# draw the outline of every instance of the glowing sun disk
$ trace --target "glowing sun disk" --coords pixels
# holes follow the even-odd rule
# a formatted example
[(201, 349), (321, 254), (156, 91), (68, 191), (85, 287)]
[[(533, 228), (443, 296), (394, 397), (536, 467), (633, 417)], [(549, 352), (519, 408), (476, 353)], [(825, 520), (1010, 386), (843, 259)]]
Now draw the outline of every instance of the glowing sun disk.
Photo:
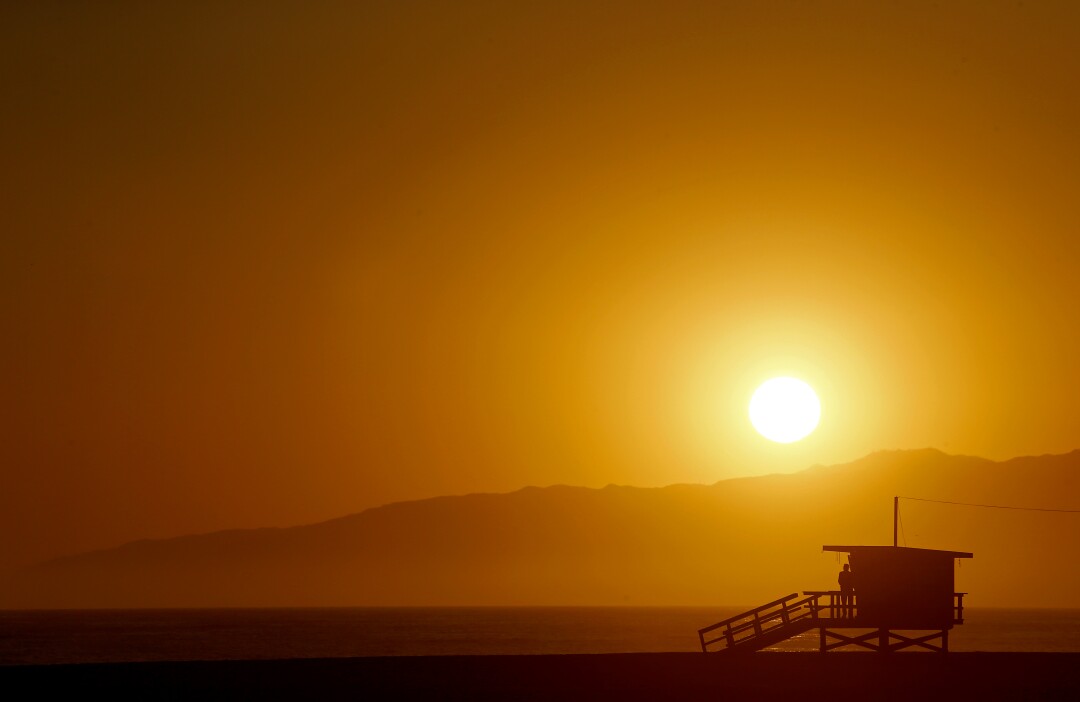
[(758, 432), (767, 439), (779, 443), (791, 443), (807, 437), (818, 426), (821, 411), (819, 399), (814, 391), (807, 383), (793, 377), (777, 377), (764, 382), (755, 392), (750, 402), (749, 411), (750, 421)]

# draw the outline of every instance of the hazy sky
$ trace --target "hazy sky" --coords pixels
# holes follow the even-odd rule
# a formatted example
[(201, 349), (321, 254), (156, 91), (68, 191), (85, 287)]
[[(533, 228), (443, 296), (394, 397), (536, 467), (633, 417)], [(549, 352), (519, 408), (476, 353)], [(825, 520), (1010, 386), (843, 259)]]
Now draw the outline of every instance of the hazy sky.
[[(394, 500), (558, 483), (658, 485), (715, 480), (849, 460), (878, 449), (931, 447), (994, 458), (1065, 451), (1079, 446), (1080, 204), (1080, 5), (1070, 2), (941, 2), (555, 3), (7, 2), (0, 11), (0, 170), (1, 566), (142, 537), (317, 521)], [(803, 377), (822, 395), (822, 424), (809, 439), (783, 447), (756, 436), (745, 415), (753, 387), (778, 373)]]

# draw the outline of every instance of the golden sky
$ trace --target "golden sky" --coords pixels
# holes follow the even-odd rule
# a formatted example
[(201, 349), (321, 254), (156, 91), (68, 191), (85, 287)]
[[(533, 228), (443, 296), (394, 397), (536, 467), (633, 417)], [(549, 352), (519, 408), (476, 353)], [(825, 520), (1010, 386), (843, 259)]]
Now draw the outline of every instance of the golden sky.
[[(1080, 6), (1070, 2), (818, 2), (544, 3), (8, 3), (0, 11), (0, 150), (2, 414), (0, 418), (0, 566), (141, 537), (321, 520), (393, 500), (561, 483), (592, 486), (703, 482), (846, 461), (878, 449), (930, 447), (993, 458), (1066, 451), (1078, 447), (1080, 107)], [(822, 396), (822, 424), (808, 439), (784, 447), (757, 436), (745, 416), (752, 389), (774, 374), (800, 376)]]

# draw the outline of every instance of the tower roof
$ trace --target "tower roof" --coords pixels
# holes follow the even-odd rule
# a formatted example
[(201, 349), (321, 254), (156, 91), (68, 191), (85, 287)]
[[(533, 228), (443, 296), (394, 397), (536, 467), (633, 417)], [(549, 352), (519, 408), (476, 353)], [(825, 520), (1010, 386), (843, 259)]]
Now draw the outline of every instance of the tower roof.
[(858, 545), (854, 546), (832, 545), (826, 545), (822, 547), (823, 551), (843, 552), (848, 553), (871, 552), (907, 552), (925, 554), (939, 554), (943, 557), (956, 558), (973, 558), (973, 554), (968, 552), (963, 552), (928, 549), (891, 546), (866, 546)]

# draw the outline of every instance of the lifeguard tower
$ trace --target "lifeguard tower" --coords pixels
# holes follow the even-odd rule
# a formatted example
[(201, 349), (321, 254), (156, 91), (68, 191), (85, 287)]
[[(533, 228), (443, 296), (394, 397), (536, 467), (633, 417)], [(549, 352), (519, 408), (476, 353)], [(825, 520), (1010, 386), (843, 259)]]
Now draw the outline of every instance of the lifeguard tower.
[(794, 593), (698, 631), (702, 651), (734, 652), (759, 650), (815, 628), (819, 630), (821, 653), (848, 645), (887, 653), (915, 646), (943, 653), (948, 652), (948, 633), (952, 626), (963, 623), (963, 593), (954, 591), (954, 559), (973, 557), (970, 553), (891, 546), (841, 546), (825, 545), (823, 551), (847, 553), (854, 579), (854, 590), (849, 607), (842, 606), (840, 591), (804, 591), (802, 597)]

